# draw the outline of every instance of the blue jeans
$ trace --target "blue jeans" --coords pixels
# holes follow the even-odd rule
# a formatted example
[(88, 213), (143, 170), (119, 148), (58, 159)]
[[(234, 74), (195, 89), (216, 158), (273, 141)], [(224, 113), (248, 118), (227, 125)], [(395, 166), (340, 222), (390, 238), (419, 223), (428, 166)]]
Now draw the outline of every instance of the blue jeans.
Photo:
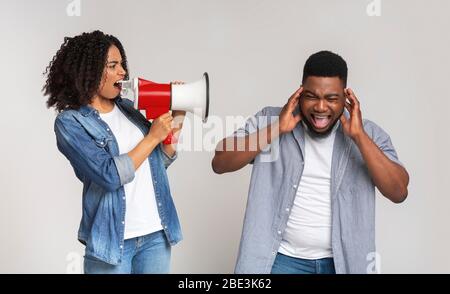
[(88, 256), (84, 256), (84, 273), (87, 274), (165, 274), (169, 273), (170, 267), (171, 248), (163, 230), (135, 238), (128, 239), (124, 241), (124, 251), (122, 261), (119, 265), (112, 265), (99, 260), (93, 257)]
[(274, 263), (272, 267), (271, 274), (335, 274), (335, 270), (334, 265), (333, 258), (326, 258), (314, 260), (311, 260), (296, 258), (277, 253)]

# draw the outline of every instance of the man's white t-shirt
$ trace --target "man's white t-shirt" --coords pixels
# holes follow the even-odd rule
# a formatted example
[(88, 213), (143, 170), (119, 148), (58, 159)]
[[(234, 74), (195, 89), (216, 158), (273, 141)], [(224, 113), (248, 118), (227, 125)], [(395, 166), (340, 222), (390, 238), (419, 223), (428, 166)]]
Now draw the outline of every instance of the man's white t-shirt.
[[(161, 221), (158, 213), (150, 166), (148, 160), (144, 160), (140, 167), (135, 171), (135, 177), (132, 182), (124, 185), (126, 201), (125, 226), (124, 238), (127, 239), (145, 235), (162, 229)], [(106, 122), (114, 135), (118, 144), (120, 154), (127, 153), (137, 146), (144, 136), (140, 129), (127, 119), (125, 115), (114, 104), (114, 109), (108, 113), (100, 113), (101, 118)]]
[(279, 250), (282, 254), (297, 258), (307, 259), (311, 260), (331, 257), (333, 256), (331, 243), (331, 192), (330, 188), (331, 174), (331, 165), (333, 148), (338, 122), (333, 128), (332, 132), (326, 137), (311, 136), (305, 124), (305, 160), (303, 173), (297, 191), (296, 195)]

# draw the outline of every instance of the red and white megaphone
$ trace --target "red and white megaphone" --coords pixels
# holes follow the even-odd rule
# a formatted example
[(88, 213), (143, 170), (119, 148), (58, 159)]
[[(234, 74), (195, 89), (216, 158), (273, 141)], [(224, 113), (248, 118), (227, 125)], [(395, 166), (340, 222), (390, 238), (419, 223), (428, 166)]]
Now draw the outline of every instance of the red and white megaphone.
[[(183, 84), (171, 84), (173, 83), (163, 84), (157, 83), (140, 78), (135, 78), (121, 82), (121, 97), (134, 101), (134, 107), (139, 110), (145, 110), (147, 119), (154, 119), (171, 110), (180, 110), (193, 113), (202, 117), (203, 122), (206, 122), (209, 110), (209, 77), (205, 71), (203, 78), (195, 82)], [(171, 144), (173, 134), (169, 134), (169, 136), (164, 140), (163, 144)]]

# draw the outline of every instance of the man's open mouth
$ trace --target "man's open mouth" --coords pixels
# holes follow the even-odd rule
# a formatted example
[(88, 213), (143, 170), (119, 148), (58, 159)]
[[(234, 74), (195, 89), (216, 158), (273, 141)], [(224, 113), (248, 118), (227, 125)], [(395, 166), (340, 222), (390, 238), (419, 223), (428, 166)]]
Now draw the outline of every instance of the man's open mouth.
[(330, 123), (331, 121), (331, 115), (318, 115), (313, 114), (311, 115), (313, 124), (316, 129), (323, 129), (327, 127)]

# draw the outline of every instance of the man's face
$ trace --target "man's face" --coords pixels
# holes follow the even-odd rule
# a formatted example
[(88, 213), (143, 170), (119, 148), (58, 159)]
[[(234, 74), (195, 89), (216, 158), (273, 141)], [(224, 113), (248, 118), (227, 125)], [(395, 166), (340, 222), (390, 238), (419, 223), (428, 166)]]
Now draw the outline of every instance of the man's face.
[(338, 121), (344, 110), (345, 97), (344, 90), (344, 86), (342, 80), (338, 77), (323, 77), (309, 76), (303, 85), (304, 90), (301, 95), (299, 105), (302, 118), (312, 133), (321, 136), (326, 136), (331, 132), (333, 127)]

